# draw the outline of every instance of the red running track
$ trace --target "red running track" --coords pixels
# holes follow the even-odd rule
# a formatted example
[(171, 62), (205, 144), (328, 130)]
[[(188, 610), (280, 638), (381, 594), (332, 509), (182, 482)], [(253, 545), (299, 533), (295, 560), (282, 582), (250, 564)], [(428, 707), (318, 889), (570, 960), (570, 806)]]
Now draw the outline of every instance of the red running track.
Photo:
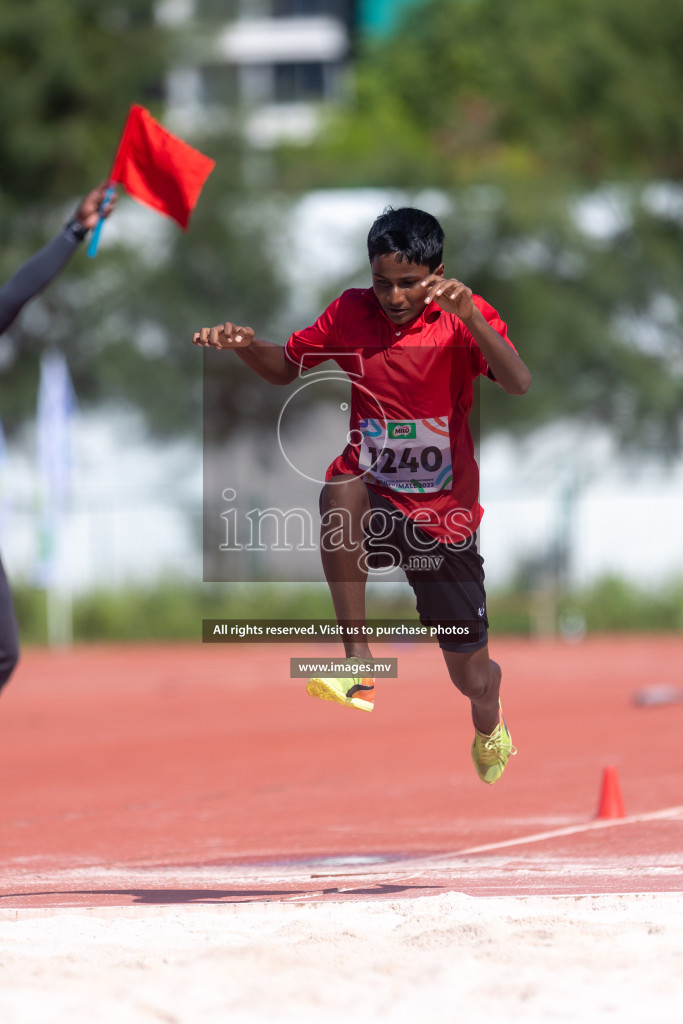
[[(504, 712), (519, 751), (500, 782), (489, 788), (476, 779), (469, 754), (472, 732), (467, 704), (448, 681), (438, 649), (425, 644), (376, 648), (376, 655), (399, 656), (399, 679), (379, 683), (375, 711), (369, 715), (307, 697), (301, 681), (289, 679), (289, 657), (337, 654), (328, 645), (301, 649), (292, 645), (92, 646), (61, 653), (29, 649), (0, 702), (0, 740), (2, 860), (0, 907), (15, 908), (211, 902), (279, 901), (409, 896), (453, 890), (478, 895), (677, 891), (683, 888), (683, 704), (640, 708), (632, 699), (645, 685), (680, 685), (683, 643), (679, 637), (592, 637), (577, 645), (499, 639), (491, 650), (504, 669)], [(623, 820), (595, 821), (602, 773), (609, 764), (617, 767), (627, 815)]]

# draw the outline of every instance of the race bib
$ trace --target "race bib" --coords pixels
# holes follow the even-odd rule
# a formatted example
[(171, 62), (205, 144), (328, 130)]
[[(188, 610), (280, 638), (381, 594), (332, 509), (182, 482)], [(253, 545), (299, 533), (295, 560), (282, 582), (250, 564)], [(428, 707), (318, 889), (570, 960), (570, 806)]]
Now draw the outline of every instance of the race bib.
[(452, 469), (450, 443), (447, 416), (426, 419), (385, 421), (381, 419), (365, 419), (360, 422), (359, 427), (362, 438), (359, 455), (359, 465), (367, 480), (395, 490), (425, 493), (449, 489), (452, 483)]

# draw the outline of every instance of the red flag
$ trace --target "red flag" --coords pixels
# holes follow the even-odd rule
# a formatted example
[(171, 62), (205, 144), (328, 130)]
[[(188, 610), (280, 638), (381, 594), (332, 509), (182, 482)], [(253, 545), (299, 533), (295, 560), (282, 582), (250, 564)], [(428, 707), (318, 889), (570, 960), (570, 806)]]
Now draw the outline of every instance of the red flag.
[(109, 180), (122, 184), (132, 197), (175, 220), (183, 229), (187, 229), (190, 215), (195, 206), (204, 183), (215, 165), (214, 161), (169, 132), (145, 108), (132, 104)]

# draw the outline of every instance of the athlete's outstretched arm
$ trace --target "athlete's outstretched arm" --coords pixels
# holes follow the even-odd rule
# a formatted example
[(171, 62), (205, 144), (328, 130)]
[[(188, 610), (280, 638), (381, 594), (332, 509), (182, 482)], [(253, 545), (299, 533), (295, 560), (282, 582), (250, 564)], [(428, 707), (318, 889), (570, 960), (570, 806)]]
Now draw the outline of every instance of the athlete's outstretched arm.
[(25, 304), (52, 281), (70, 259), (80, 240), (66, 228), (23, 264), (0, 290), (0, 333), (4, 332), (12, 323)]
[[(107, 182), (103, 182), (83, 198), (71, 222), (54, 238), (24, 263), (0, 290), (0, 335), (8, 328), (26, 303), (48, 285), (64, 267), (89, 229), (95, 226), (99, 217), (99, 206), (103, 202), (107, 188)], [(106, 218), (112, 210), (117, 197), (113, 197), (102, 212)]]
[(211, 328), (205, 327), (194, 333), (192, 340), (193, 344), (203, 347), (211, 347), (221, 350), (232, 350), (253, 370), (270, 383), (284, 385), (292, 382), (298, 375), (298, 367), (285, 358), (283, 346), (255, 337), (253, 329), (236, 325), (229, 321)]

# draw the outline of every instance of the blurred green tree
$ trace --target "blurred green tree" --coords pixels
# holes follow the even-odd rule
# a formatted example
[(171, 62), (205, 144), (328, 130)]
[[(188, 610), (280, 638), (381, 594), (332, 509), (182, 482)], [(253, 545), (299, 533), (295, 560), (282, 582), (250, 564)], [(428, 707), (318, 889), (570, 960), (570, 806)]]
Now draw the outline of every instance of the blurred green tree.
[(388, 39), (361, 42), (350, 102), (330, 114), (326, 131), (301, 161), (291, 148), (296, 179), (341, 184), (456, 186), (482, 180), (547, 182), (547, 178), (586, 185), (609, 179), (654, 177), (677, 178), (683, 174), (683, 126), (678, 105), (683, 86), (683, 0), (653, 0), (646, 6), (634, 0), (448, 0), (424, 0), (405, 9), (398, 30)]
[(670, 456), (680, 449), (683, 406), (683, 326), (679, 267), (683, 256), (683, 226), (679, 192), (674, 184), (642, 185), (605, 186), (590, 193), (559, 192), (521, 195), (515, 190), (465, 188), (456, 193), (452, 213), (442, 217), (448, 238), (447, 265), (504, 313), (512, 337), (535, 375), (531, 390), (522, 402), (483, 386), (481, 390), (482, 428), (523, 431), (560, 419), (606, 426), (622, 446)]
[(680, 450), (683, 403), (683, 324), (680, 268), (683, 257), (683, 127), (679, 99), (683, 92), (683, 0), (654, 0), (646, 6), (634, 0), (427, 0), (407, 10), (393, 37), (361, 46), (354, 91), (348, 104), (331, 112), (319, 139), (307, 149), (284, 146), (279, 155), (282, 175), (292, 188), (350, 185), (400, 187), (409, 196), (436, 185), (451, 198), (453, 213), (442, 218), (447, 231), (447, 269), (498, 305), (534, 374), (534, 385), (522, 403), (481, 389), (484, 428), (524, 429), (566, 416), (606, 424), (623, 443), (668, 452)]
[(25, 0), (17, 4), (0, 5), (0, 185), (4, 204), (18, 203), (25, 209), (43, 200), (53, 201), (84, 191), (106, 175), (112, 158), (112, 141), (117, 138), (131, 102), (158, 102), (166, 54), (165, 37), (154, 21), (154, 0), (112, 0), (104, 5), (96, 0)]
[[(195, 134), (189, 140), (217, 160), (186, 234), (161, 218), (156, 249), (133, 226), (129, 237), (116, 246), (102, 244), (96, 260), (87, 260), (83, 245), (61, 275), (27, 307), (0, 342), (0, 410), (7, 433), (34, 416), (40, 353), (46, 345), (57, 344), (65, 350), (80, 403), (122, 400), (142, 410), (152, 431), (166, 434), (200, 430), (202, 354), (190, 344), (191, 331), (201, 324), (218, 322), (234, 309), (234, 315), (267, 323), (270, 311), (282, 306), (282, 291), (266, 249), (264, 218), (246, 211), (263, 208), (263, 198), (245, 184), (243, 170), (247, 156), (237, 128), (202, 139)], [(20, 4), (0, 4), (0, 234), (0, 282), (5, 280), (59, 229), (75, 207), (78, 197), (107, 175), (131, 102), (142, 103), (163, 120), (164, 75), (178, 53), (201, 42), (201, 27), (193, 24), (175, 37), (155, 21), (153, 0), (25, 0)], [(224, 423), (234, 422), (236, 408), (248, 423), (259, 414), (242, 364), (233, 359), (230, 371), (244, 386), (223, 388), (217, 405)], [(105, 244), (122, 215), (123, 202), (105, 229)]]
[[(499, 306), (536, 379), (523, 403), (482, 389), (485, 428), (525, 429), (565, 415), (607, 423), (624, 442), (672, 450), (679, 444), (683, 390), (681, 297), (683, 124), (677, 106), (682, 87), (683, 0), (652, 0), (646, 7), (631, 0), (430, 0), (408, 8), (394, 37), (361, 46), (353, 95), (349, 105), (331, 114), (321, 137), (313, 146), (284, 148), (277, 156), (275, 181), (288, 193), (329, 185), (401, 186), (409, 195), (436, 185), (452, 198), (453, 213), (445, 216), (448, 267)], [(243, 173), (250, 156), (237, 130), (191, 140), (217, 160), (186, 236), (170, 224), (156, 259), (135, 242), (102, 250), (94, 262), (81, 253), (0, 342), (0, 411), (9, 430), (34, 413), (38, 354), (47, 343), (65, 347), (80, 400), (124, 399), (144, 409), (151, 427), (165, 433), (199, 427), (200, 354), (188, 343), (191, 329), (231, 314), (280, 337), (284, 289), (273, 252), (278, 207)], [(69, 212), (55, 207), (106, 175), (130, 101), (142, 102), (159, 116), (163, 77), (177, 44), (154, 21), (152, 0), (30, 0), (0, 8), (0, 281), (4, 279), (55, 230)], [(215, 370), (215, 423), (227, 432), (237, 420), (255, 425), (265, 404), (281, 399), (254, 379), (236, 359)], [(617, 212), (602, 235), (579, 216), (592, 196), (593, 210)]]

